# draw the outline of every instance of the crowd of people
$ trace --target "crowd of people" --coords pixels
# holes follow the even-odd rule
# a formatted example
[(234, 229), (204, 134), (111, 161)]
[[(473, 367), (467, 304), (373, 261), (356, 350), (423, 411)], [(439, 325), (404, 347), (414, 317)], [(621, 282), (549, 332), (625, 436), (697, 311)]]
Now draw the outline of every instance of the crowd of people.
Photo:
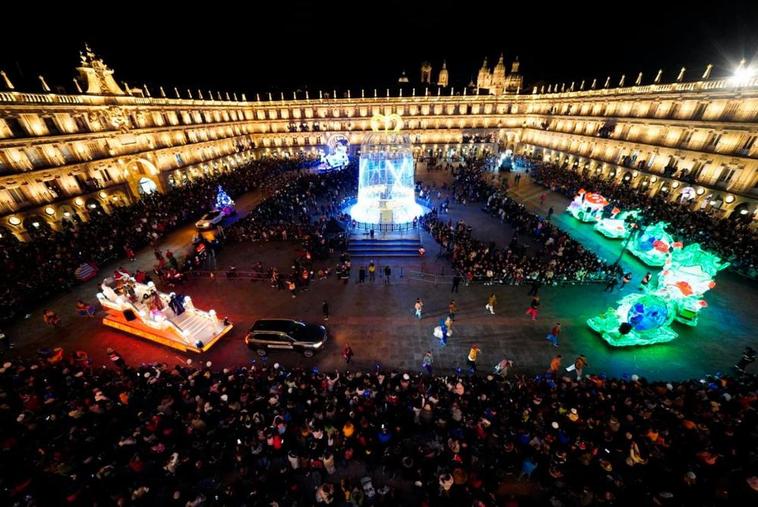
[(272, 287), (289, 290), (293, 297), (300, 291), (308, 288), (312, 280), (326, 279), (332, 271), (327, 267), (315, 268), (314, 261), (327, 259), (335, 254), (344, 254), (347, 248), (347, 228), (340, 204), (346, 195), (352, 192), (356, 179), (354, 163), (339, 171), (308, 173), (278, 186), (278, 190), (242, 219), (234, 223), (226, 232), (227, 241), (239, 242), (297, 241), (301, 247), (287, 269), (274, 266), (264, 266), (260, 261), (252, 267), (257, 278), (269, 280)]
[(751, 226), (753, 218), (750, 214), (742, 215), (737, 213), (727, 217), (723, 216), (712, 208), (693, 210), (690, 201), (669, 200), (659, 194), (651, 197), (634, 189), (605, 180), (599, 177), (584, 175), (553, 164), (537, 160), (530, 160), (531, 174), (536, 182), (572, 199), (581, 188), (602, 194), (612, 205), (624, 210), (643, 209), (656, 221), (664, 221), (670, 224), (669, 232), (677, 239), (686, 243), (700, 243), (704, 249), (716, 252), (731, 263), (733, 268), (753, 278), (758, 278), (758, 230)]
[(293, 179), (277, 186), (277, 190), (245, 217), (235, 223), (227, 230), (226, 234), (230, 240), (238, 242), (246, 241), (297, 240), (315, 239), (316, 244), (326, 245), (326, 228), (331, 218), (341, 218), (341, 210), (339, 204), (352, 190), (356, 182), (355, 164), (351, 164), (346, 169), (320, 174), (312, 173)]
[(475, 238), (471, 227), (461, 220), (455, 223), (451, 220), (444, 221), (435, 212), (424, 218), (424, 227), (441, 246), (444, 253), (449, 256), (456, 269), (469, 280), (483, 281), (487, 283), (519, 284), (527, 282), (553, 283), (600, 281), (620, 275), (619, 268), (609, 265), (546, 219), (528, 211), (524, 205), (507, 196), (505, 191), (498, 189), (487, 181), (485, 170), (487, 161), (468, 160), (465, 165), (454, 170), (455, 181), (452, 187), (453, 196), (460, 202), (485, 202), (484, 210), (513, 227), (513, 236), (507, 248), (500, 248), (492, 241), (486, 242)]
[(65, 221), (60, 231), (45, 229), (37, 233), (34, 239), (26, 242), (6, 242), (0, 245), (0, 264), (4, 267), (0, 272), (0, 322), (28, 314), (32, 305), (55, 293), (70, 288), (78, 281), (75, 275), (77, 268), (83, 264), (99, 266), (109, 261), (126, 256), (131, 258), (139, 248), (149, 245), (156, 245), (165, 234), (212, 209), (219, 184), (231, 195), (236, 196), (259, 187), (263, 184), (280, 181), (281, 175), (304, 164), (305, 160), (280, 161), (276, 160), (259, 160), (239, 168), (233, 172), (209, 175), (163, 193), (146, 194), (134, 204), (115, 208), (109, 213), (93, 214), (88, 222)]
[(218, 370), (209, 362), (203, 366), (154, 364), (131, 366), (110, 349), (111, 366), (94, 367), (83, 352), (32, 361), (5, 362), (0, 369), (0, 435), (3, 457), (0, 467), (0, 499), (8, 506), (53, 505), (410, 505), (458, 506), (533, 505), (754, 505), (758, 499), (756, 379), (750, 375), (678, 382), (649, 382), (642, 378), (608, 379), (592, 375), (576, 380), (551, 363), (551, 373), (532, 378), (516, 375), (436, 376), (378, 369), (369, 372), (293, 370), (265, 363)]

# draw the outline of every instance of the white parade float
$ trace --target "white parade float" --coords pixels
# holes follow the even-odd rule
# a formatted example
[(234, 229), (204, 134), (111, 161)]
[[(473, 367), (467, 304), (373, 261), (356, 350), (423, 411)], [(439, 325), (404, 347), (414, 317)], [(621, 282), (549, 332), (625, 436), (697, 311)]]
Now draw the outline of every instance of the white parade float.
[(106, 313), (103, 324), (136, 336), (184, 351), (202, 352), (207, 350), (232, 329), (232, 325), (219, 318), (214, 310), (204, 311), (195, 308), (190, 297), (162, 293), (158, 291), (152, 281), (145, 284), (139, 283), (130, 277), (124, 276), (118, 279), (112, 277), (104, 279), (97, 297)]

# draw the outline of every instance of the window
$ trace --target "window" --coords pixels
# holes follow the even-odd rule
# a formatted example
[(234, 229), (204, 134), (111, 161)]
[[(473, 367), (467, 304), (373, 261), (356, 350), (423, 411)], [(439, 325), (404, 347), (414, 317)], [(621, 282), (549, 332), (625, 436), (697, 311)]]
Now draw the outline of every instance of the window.
[(75, 163), (76, 159), (71, 150), (69, 145), (65, 144), (61, 144), (57, 146), (59, 151), (62, 155), (66, 163)]
[(53, 118), (48, 116), (49, 117), (43, 117), (43, 120), (48, 130), (51, 135), (58, 135), (62, 133), (58, 127), (58, 126)]
[(693, 166), (690, 172), (689, 177), (690, 175), (689, 181), (696, 182), (700, 175), (703, 171), (707, 164), (702, 164), (704, 163), (697, 161)]
[(47, 189), (54, 199), (60, 198), (64, 195), (64, 191), (62, 189), (58, 180), (53, 178), (52, 180), (48, 180), (44, 182)]
[(112, 178), (107, 168), (105, 168), (100, 170), (101, 178), (102, 176), (103, 181), (110, 182), (112, 181)]
[(88, 132), (89, 128), (86, 122), (82, 116), (78, 115), (77, 115), (73, 117), (76, 125), (79, 132)]
[(25, 149), (25, 154), (26, 152), (27, 157), (35, 168), (40, 168), (46, 165), (45, 161), (40, 155), (39, 150), (35, 147), (30, 147)]
[(720, 183), (727, 183), (731, 180), (735, 173), (735, 169), (724, 167), (722, 169), (717, 181)]
[(693, 113), (692, 119), (701, 119), (707, 107), (707, 104), (703, 103), (699, 103), (701, 104), (698, 104)]
[(22, 126), (18, 118), (12, 117), (7, 117), (3, 119), (12, 133), (13, 137), (22, 138), (28, 135), (26, 131)]
[(752, 148), (756, 139), (756, 136), (750, 136), (739, 151), (737, 153), (743, 156), (747, 156)]
[(9, 194), (10, 194), (14, 201), (18, 205), (22, 205), (28, 202), (28, 201), (21, 188), (19, 187), (8, 189)]

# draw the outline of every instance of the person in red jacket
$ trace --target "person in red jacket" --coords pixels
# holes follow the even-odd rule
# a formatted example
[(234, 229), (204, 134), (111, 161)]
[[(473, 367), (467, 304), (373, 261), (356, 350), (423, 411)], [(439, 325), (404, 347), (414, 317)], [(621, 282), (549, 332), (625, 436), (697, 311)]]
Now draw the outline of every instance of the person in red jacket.
[(558, 339), (561, 329), (561, 325), (558, 321), (552, 328), (550, 332), (547, 336), (546, 339), (552, 343), (553, 347), (558, 348)]

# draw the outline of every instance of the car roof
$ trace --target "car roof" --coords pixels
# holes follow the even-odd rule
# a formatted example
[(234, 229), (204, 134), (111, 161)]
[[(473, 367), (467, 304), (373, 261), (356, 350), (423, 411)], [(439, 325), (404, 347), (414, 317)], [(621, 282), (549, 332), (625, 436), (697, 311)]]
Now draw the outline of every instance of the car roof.
[(292, 329), (293, 324), (305, 325), (301, 322), (289, 319), (263, 319), (255, 322), (252, 327), (252, 330), (257, 331), (270, 331), (287, 332)]

